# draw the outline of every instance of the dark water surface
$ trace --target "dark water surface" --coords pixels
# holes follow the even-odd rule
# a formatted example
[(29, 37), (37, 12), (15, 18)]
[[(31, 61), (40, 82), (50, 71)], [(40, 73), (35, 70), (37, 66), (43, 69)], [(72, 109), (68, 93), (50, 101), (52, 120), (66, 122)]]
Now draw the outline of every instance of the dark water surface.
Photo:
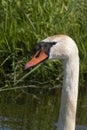
[[(33, 89), (33, 88), (29, 90), (19, 90), (3, 92), (4, 93), (0, 92), (0, 130), (56, 130), (55, 122), (56, 123), (58, 119), (58, 117), (60, 104), (61, 90), (56, 88), (57, 89), (50, 90), (52, 89)], [(84, 126), (86, 125), (87, 127), (87, 91), (85, 90), (80, 90), (79, 93), (78, 103), (77, 116), (77, 124), (84, 125)]]

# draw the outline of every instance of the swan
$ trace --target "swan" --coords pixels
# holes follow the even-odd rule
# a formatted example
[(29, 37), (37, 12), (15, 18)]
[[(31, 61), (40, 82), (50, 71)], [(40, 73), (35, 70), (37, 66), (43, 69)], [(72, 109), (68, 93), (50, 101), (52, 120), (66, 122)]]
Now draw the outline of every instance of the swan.
[[(77, 105), (78, 93), (78, 89), (79, 71), (79, 55), (77, 46), (73, 39), (66, 35), (55, 35), (46, 38), (40, 42), (36, 44), (35, 48), (36, 52), (33, 58), (25, 64), (24, 68), (25, 70), (38, 64), (46, 60), (47, 59), (60, 59), (62, 60), (64, 73), (63, 82), (62, 92), (61, 99), (60, 111), (59, 116), (57, 130), (75, 130), (76, 114)], [(82, 130), (85, 130), (83, 127), (82, 128)]]

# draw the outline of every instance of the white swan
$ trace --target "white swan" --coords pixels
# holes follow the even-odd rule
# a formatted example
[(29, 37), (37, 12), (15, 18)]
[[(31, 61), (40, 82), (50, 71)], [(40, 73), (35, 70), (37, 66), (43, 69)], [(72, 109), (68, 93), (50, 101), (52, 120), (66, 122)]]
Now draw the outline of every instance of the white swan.
[[(35, 50), (36, 48), (36, 53), (34, 57), (26, 64), (24, 68), (25, 70), (47, 59), (62, 59), (64, 72), (63, 84), (62, 93), (61, 102), (59, 118), (58, 122), (58, 126), (57, 130), (75, 130), (76, 114), (77, 103), (78, 93), (78, 88), (79, 70), (79, 60), (78, 49), (75, 43), (69, 36), (63, 35), (57, 35), (46, 38), (39, 43), (36, 45)], [(84, 129), (82, 128), (82, 130), (86, 130)]]

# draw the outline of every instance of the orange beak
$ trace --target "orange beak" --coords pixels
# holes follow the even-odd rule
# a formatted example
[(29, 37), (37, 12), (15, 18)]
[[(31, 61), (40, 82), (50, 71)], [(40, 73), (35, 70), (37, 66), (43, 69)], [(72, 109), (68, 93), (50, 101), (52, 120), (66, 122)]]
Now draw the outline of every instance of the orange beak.
[(49, 57), (48, 56), (44, 51), (42, 47), (41, 49), (37, 51), (33, 58), (29, 61), (28, 61), (24, 67), (24, 71), (25, 70), (34, 66), (40, 63)]

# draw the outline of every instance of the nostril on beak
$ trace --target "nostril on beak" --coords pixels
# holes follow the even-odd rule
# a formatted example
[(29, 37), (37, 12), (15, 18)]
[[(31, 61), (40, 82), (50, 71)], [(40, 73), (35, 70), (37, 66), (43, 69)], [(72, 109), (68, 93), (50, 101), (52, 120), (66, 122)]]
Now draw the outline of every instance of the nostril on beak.
[(39, 57), (39, 56), (41, 52), (41, 48), (36, 54), (35, 56), (36, 58)]

